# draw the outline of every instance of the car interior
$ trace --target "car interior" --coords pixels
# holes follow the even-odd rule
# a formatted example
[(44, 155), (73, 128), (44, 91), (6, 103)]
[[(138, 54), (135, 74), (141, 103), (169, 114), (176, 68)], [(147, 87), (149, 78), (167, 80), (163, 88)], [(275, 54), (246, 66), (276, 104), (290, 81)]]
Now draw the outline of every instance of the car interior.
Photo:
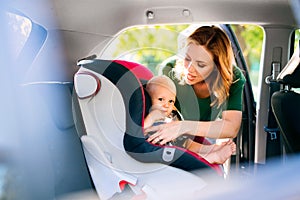
[[(295, 171), (299, 165), (300, 139), (299, 113), (300, 109), (300, 66), (300, 29), (300, 0), (263, 0), (251, 1), (225, 0), (179, 0), (175, 1), (157, 0), (113, 0), (109, 1), (99, 0), (77, 1), (65, 0), (33, 0), (25, 2), (3, 0), (0, 6), (0, 43), (3, 47), (0, 51), (0, 56), (3, 61), (0, 86), (3, 93), (0, 104), (2, 109), (1, 120), (2, 130), (0, 142), (0, 199), (209, 199), (227, 198), (240, 199), (266, 198), (277, 199), (296, 199), (300, 194), (297, 188), (300, 178)], [(236, 151), (224, 165), (211, 164), (199, 155), (179, 147), (152, 145), (145, 141), (143, 125), (144, 119), (150, 108), (150, 98), (145, 89), (145, 85), (150, 78), (163, 73), (170, 61), (177, 57), (187, 36), (199, 26), (219, 26), (229, 37), (234, 54), (236, 66), (241, 69), (246, 79), (243, 95), (242, 121), (238, 136), (233, 139), (237, 147)], [(192, 172), (195, 165), (203, 166), (203, 170)]]

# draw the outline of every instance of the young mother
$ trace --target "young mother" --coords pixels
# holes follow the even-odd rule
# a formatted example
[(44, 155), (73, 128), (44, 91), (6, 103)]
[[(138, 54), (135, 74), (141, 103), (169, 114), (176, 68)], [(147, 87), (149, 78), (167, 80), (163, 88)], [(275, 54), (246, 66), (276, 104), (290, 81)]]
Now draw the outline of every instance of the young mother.
[[(164, 144), (182, 135), (197, 136), (211, 138), (232, 138), (236, 137), (241, 124), (242, 114), (242, 96), (245, 79), (242, 73), (234, 64), (234, 57), (230, 41), (225, 33), (219, 28), (215, 26), (203, 26), (194, 31), (187, 39), (187, 43), (185, 49), (183, 62), (178, 61), (172, 70), (168, 74), (175, 82), (177, 89), (177, 107), (181, 112), (185, 121), (175, 121), (170, 123), (157, 126), (152, 126), (145, 130), (147, 132), (153, 131), (157, 132), (147, 139), (150, 142)], [(193, 148), (203, 148), (197, 145)]]

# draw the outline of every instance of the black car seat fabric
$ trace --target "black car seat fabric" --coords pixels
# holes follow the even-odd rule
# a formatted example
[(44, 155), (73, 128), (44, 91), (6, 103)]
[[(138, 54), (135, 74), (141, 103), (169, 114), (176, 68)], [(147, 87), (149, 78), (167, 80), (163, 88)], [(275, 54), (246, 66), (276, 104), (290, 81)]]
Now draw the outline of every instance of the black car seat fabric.
[(299, 65), (300, 58), (299, 51), (299, 47), (298, 47), (289, 61), (277, 78), (278, 82), (282, 84), (282, 89), (272, 95), (271, 102), (273, 111), (277, 122), (280, 128), (286, 152), (289, 153), (300, 153), (300, 125), (299, 127), (300, 121), (299, 115), (300, 111), (300, 94), (294, 91), (295, 88), (300, 88), (300, 63)]

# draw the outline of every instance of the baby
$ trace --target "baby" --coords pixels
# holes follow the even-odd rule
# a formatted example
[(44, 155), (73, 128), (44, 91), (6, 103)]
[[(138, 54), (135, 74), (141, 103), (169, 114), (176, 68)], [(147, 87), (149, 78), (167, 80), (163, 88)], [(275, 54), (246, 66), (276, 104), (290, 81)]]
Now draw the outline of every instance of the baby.
[[(184, 120), (180, 114), (177, 110), (175, 106), (176, 94), (176, 87), (172, 80), (168, 77), (164, 75), (160, 76), (155, 76), (149, 80), (146, 86), (146, 90), (149, 94), (151, 98), (152, 104), (149, 114), (145, 117), (144, 122), (144, 127), (145, 129), (151, 126), (156, 125), (162, 123), (167, 123), (173, 121), (180, 120)], [(230, 140), (221, 144), (216, 144), (206, 145), (195, 142), (191, 139), (186, 136), (182, 136), (166, 145), (174, 145), (183, 147), (200, 155), (204, 158), (210, 163), (223, 164), (236, 150), (236, 146), (234, 142)]]

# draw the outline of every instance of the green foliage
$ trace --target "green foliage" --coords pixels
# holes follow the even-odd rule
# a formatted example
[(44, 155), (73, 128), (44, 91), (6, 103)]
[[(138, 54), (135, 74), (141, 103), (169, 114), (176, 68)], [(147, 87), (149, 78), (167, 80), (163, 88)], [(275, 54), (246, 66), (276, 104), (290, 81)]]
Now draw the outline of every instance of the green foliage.
[(262, 47), (263, 38), (264, 36), (262, 28), (256, 25), (233, 25), (231, 26), (234, 31), (239, 42), (245, 59), (248, 66), (249, 70), (258, 70), (258, 65), (260, 61), (260, 59)]
[(297, 29), (295, 32), (295, 49), (296, 47), (299, 43), (300, 37), (300, 29)]
[(177, 38), (179, 33), (183, 30), (189, 26), (187, 25), (159, 25), (153, 26), (133, 27), (128, 29), (118, 36), (118, 42), (113, 57), (123, 58), (129, 58), (146, 66), (153, 72), (156, 73), (157, 71), (157, 65), (169, 57), (174, 56), (177, 52)]

